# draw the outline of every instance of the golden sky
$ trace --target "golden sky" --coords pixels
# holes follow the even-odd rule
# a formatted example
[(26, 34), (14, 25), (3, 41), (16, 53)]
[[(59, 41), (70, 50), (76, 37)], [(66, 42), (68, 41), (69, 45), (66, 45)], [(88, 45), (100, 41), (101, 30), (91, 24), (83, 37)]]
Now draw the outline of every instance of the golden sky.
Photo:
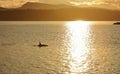
[(55, 4), (64, 4), (77, 6), (81, 6), (82, 8), (82, 6), (87, 7), (99, 7), (103, 8), (116, 9), (120, 9), (120, 0), (0, 0), (0, 7), (10, 8), (14, 8), (19, 7), (26, 3), (27, 2), (38, 2), (42, 3)]

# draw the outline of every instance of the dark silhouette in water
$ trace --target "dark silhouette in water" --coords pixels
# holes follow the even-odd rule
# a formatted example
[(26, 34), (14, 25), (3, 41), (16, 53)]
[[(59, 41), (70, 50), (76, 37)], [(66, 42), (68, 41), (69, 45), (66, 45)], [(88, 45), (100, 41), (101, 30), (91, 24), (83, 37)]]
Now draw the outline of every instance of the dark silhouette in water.
[(115, 22), (117, 23), (113, 23), (113, 25), (120, 25), (120, 22)]
[(34, 46), (43, 47), (47, 47), (49, 45), (44, 44), (40, 44), (42, 43), (40, 41), (38, 45), (34, 45)]

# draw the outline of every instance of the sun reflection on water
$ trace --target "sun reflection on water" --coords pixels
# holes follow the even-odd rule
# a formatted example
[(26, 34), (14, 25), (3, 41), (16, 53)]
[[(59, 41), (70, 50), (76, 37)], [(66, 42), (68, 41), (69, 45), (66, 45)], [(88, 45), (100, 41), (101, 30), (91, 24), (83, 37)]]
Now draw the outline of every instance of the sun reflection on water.
[(67, 29), (68, 27), (68, 32), (69, 36), (68, 34), (69, 38), (68, 36), (69, 40), (69, 47), (67, 48), (69, 52), (70, 61), (69, 62), (70, 68), (70, 72), (76, 73), (85, 72), (88, 68), (87, 69), (88, 63), (87, 59), (90, 49), (88, 46), (89, 46), (89, 41), (88, 43), (89, 39), (89, 34), (90, 26), (92, 22), (84, 21), (73, 21), (71, 22), (67, 22), (66, 25)]

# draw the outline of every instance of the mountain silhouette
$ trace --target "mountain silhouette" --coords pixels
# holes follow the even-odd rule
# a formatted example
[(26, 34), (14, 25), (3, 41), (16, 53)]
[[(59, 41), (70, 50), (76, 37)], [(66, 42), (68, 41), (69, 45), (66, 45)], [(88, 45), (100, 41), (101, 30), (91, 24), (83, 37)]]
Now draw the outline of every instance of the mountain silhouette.
[(21, 7), (18, 9), (54, 9), (67, 8), (73, 7), (74, 6), (63, 5), (65, 4), (57, 5), (53, 4), (55, 5), (51, 4), (47, 4), (41, 3), (32, 3), (28, 2)]
[(19, 8), (15, 9), (0, 9), (0, 20), (3, 21), (66, 21), (79, 20), (83, 20), (100, 21), (119, 21), (120, 19), (120, 11), (118, 10), (112, 10), (100, 8), (90, 7), (77, 7), (65, 5), (53, 5), (49, 4), (35, 3), (28, 3)]
[(6, 8), (0, 7), (0, 10), (8, 10)]

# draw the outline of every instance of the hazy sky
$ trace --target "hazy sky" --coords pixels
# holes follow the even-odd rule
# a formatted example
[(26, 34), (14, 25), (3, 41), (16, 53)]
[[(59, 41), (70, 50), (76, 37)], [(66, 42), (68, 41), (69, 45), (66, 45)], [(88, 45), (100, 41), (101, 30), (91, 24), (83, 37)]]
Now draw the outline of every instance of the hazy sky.
[(0, 7), (10, 8), (14, 8), (19, 7), (26, 3), (27, 2), (39, 2), (43, 3), (58, 4), (65, 4), (78, 6), (82, 6), (95, 7), (99, 7), (113, 9), (119, 9), (120, 11), (120, 0), (0, 0)]

